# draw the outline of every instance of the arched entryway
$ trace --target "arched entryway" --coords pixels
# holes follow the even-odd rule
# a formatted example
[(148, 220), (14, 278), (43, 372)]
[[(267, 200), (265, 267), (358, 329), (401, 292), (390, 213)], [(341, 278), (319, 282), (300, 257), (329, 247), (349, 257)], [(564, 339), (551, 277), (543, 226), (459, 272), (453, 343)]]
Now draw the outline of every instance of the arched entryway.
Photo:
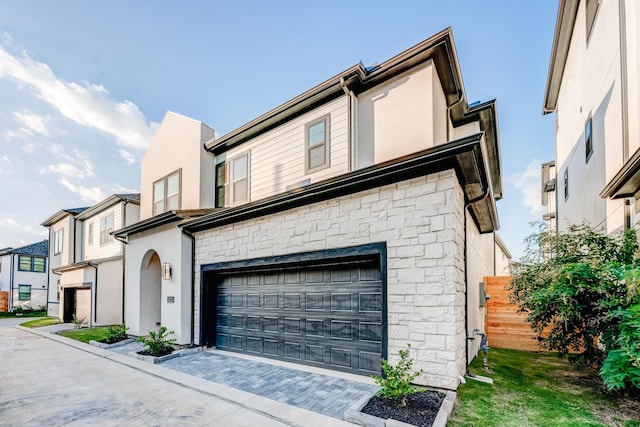
[(150, 331), (154, 331), (158, 330), (161, 320), (161, 264), (159, 255), (153, 250), (149, 250), (143, 258), (140, 270), (140, 334), (145, 335)]

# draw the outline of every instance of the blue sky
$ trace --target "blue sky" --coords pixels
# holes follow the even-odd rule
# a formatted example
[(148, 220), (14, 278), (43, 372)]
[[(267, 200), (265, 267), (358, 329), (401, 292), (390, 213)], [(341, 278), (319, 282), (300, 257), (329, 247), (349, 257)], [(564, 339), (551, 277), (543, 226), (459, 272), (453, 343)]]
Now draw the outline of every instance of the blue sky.
[(541, 219), (539, 163), (553, 159), (553, 116), (541, 116), (542, 104), (557, 9), (557, 1), (528, 2), (512, 1), (323, 1), (160, 1), (0, 0), (0, 248), (28, 244), (47, 237), (41, 222), (62, 208), (89, 206), (114, 193), (139, 191), (139, 161), (167, 109), (202, 121), (223, 135), (360, 61), (367, 65), (385, 60), (451, 25), (469, 102), (497, 99), (505, 198), (498, 202), (502, 237), (516, 260), (522, 255), (524, 238), (533, 231), (528, 223)]

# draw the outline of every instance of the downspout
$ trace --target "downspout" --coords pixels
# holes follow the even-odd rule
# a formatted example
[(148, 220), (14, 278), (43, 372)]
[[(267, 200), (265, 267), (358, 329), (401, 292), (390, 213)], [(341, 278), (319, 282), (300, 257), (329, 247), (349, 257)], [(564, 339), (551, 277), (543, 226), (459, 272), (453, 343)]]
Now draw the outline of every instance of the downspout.
[(469, 285), (468, 270), (468, 252), (467, 248), (468, 246), (467, 223), (467, 211), (469, 206), (486, 198), (489, 192), (488, 185), (487, 183), (483, 183), (482, 191), (481, 195), (465, 203), (463, 211), (464, 213), (464, 234), (465, 238), (464, 251), (464, 266), (465, 288), (465, 365), (465, 369), (466, 375), (472, 378), (477, 376), (469, 371), (470, 358), (469, 355), (469, 341), (475, 341), (475, 334), (469, 334), (469, 328), (468, 321), (469, 315), (468, 292)]
[(98, 283), (98, 266), (95, 264), (90, 263), (92, 262), (88, 262), (87, 266), (93, 267), (95, 271), (95, 278), (93, 290), (94, 308), (93, 312), (94, 316), (94, 327), (97, 322), (97, 313), (98, 301), (97, 297)]
[(191, 242), (191, 282), (191, 306), (190, 337), (190, 342), (189, 346), (194, 347), (195, 327), (194, 311), (195, 307), (195, 236), (190, 232), (182, 227), (182, 232), (190, 238)]
[(356, 134), (357, 112), (357, 99), (343, 77), (341, 77), (340, 82), (341, 87), (347, 97), (348, 102), (347, 105), (348, 128), (347, 141), (349, 149), (348, 166), (348, 171), (354, 171), (357, 164), (357, 153), (355, 143), (357, 141)]
[(13, 301), (14, 269), (14, 260), (15, 254), (11, 253), (10, 272), (10, 282), (9, 303), (9, 307), (8, 307), (10, 312), (13, 312)]
[(458, 100), (453, 103), (449, 106), (447, 108), (447, 117), (448, 121), (446, 124), (446, 139), (448, 143), (451, 139), (451, 131), (450, 127), (453, 127), (453, 121), (451, 117), (451, 110), (457, 106), (458, 104), (462, 102), (464, 98), (461, 93), (462, 92), (458, 91)]
[[(622, 146), (623, 162), (624, 165), (629, 159), (629, 138), (628, 115), (628, 81), (627, 58), (626, 16), (625, 0), (619, 0), (619, 23), (620, 45), (620, 71), (621, 103)], [(624, 210), (624, 225), (625, 231), (631, 227), (631, 209), (629, 201), (625, 200), (623, 208)]]
[[(126, 244), (124, 244), (120, 247), (122, 247), (122, 291), (122, 312), (121, 314), (122, 324), (126, 324), (125, 321), (125, 287), (126, 271), (125, 273), (126, 265)], [(126, 219), (126, 215), (128, 200), (124, 200), (124, 203), (122, 217), (122, 226), (126, 227), (127, 224)]]

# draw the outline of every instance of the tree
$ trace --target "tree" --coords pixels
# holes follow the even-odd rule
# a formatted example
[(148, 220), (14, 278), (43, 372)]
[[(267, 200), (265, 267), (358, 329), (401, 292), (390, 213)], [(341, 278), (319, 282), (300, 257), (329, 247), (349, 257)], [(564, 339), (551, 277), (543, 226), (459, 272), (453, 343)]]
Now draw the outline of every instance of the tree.
[[(552, 233), (543, 230), (529, 237), (525, 254), (514, 270), (515, 274), (510, 288), (512, 300), (525, 312), (543, 347), (564, 355), (571, 353), (571, 360), (582, 366), (602, 367), (608, 354), (621, 358), (620, 352), (612, 353), (623, 348), (636, 348), (640, 357), (640, 344), (633, 335), (628, 334), (621, 340), (619, 336), (627, 331), (636, 331), (629, 323), (635, 318), (627, 311), (640, 303), (637, 293), (638, 264), (634, 256), (638, 248), (636, 233), (631, 230), (617, 236), (609, 236), (585, 224), (572, 226), (564, 233)], [(628, 360), (635, 357), (633, 352), (626, 351), (627, 363), (632, 365), (640, 360)], [(613, 386), (608, 383), (611, 389), (620, 387), (620, 380)], [(631, 378), (626, 378), (625, 385), (632, 384)], [(622, 362), (614, 366), (623, 366)]]

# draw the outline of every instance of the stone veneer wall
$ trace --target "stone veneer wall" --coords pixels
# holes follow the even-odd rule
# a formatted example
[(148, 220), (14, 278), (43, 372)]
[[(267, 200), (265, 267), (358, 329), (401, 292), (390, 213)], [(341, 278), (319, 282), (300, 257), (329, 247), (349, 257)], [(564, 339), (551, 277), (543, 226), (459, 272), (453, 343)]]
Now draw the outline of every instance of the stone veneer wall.
[(203, 264), (344, 247), (376, 242), (387, 242), (388, 354), (392, 363), (398, 360), (398, 351), (411, 342), (416, 369), (424, 368), (425, 374), (415, 382), (431, 386), (455, 389), (465, 368), (464, 197), (454, 172), (450, 170), (316, 203), (255, 219), (195, 233), (195, 342), (199, 342), (200, 271)]

